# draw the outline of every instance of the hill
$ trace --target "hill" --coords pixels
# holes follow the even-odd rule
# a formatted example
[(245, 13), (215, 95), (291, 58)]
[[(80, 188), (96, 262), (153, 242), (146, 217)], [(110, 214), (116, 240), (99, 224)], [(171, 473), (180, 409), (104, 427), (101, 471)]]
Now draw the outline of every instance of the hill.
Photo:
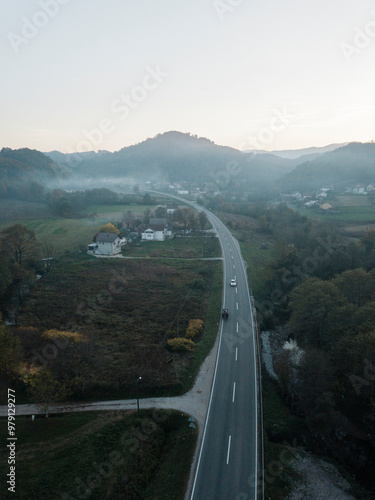
[(50, 158), (38, 151), (25, 148), (17, 150), (13, 150), (9, 148), (3, 148), (0, 152), (0, 193), (5, 198), (14, 196), (17, 191), (29, 188), (31, 183), (36, 184), (43, 184), (49, 181), (59, 179), (65, 175), (64, 169)]
[(272, 155), (249, 155), (232, 148), (218, 145), (208, 139), (178, 132), (167, 132), (132, 146), (124, 148), (114, 153), (99, 154), (83, 159), (82, 163), (76, 166), (74, 173), (85, 178), (125, 178), (137, 181), (168, 182), (188, 181), (205, 182), (212, 182), (224, 172), (230, 172), (234, 168), (241, 179), (257, 183), (277, 179), (294, 168), (295, 163)]
[(323, 186), (329, 185), (352, 186), (358, 184), (375, 184), (375, 143), (350, 143), (331, 152), (326, 153), (311, 161), (305, 162), (297, 166), (292, 172), (288, 173), (281, 178), (278, 184), (282, 191), (289, 192), (294, 190), (307, 191), (318, 189)]

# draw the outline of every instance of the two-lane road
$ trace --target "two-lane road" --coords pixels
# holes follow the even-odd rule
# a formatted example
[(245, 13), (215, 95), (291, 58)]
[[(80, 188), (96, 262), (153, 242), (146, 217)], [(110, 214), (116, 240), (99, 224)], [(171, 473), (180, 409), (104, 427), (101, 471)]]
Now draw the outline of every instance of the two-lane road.
[[(190, 500), (256, 500), (257, 454), (257, 398), (256, 355), (254, 327), (246, 273), (241, 254), (236, 242), (224, 224), (210, 212), (206, 211), (210, 221), (218, 231), (223, 253), (224, 277), (224, 290), (223, 297), (224, 307), (229, 310), (229, 318), (221, 323), (219, 348), (212, 391), (196, 473)], [(233, 287), (229, 285), (231, 278), (236, 278), (237, 286)]]

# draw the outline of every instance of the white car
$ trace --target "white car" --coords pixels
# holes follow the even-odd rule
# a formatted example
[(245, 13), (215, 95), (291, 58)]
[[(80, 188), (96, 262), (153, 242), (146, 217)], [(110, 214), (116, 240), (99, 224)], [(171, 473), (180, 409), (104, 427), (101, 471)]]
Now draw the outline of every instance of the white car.
[(231, 279), (230, 284), (230, 286), (234, 286), (233, 287), (237, 285), (236, 280), (237, 279)]

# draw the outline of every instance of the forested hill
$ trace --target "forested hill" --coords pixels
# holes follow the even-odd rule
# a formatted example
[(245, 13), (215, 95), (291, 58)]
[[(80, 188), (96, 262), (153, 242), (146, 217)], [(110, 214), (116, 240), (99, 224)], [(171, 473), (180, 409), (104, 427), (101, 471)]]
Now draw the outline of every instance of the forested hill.
[[(192, 135), (178, 132), (167, 132), (132, 146), (124, 148), (117, 152), (103, 155), (97, 155), (86, 160), (76, 167), (74, 172), (88, 178), (113, 177), (118, 178), (125, 177), (161, 182), (189, 181), (206, 182), (211, 182), (221, 173), (230, 171), (231, 180), (238, 180), (243, 179), (255, 182), (279, 179), (284, 174), (292, 170), (297, 163), (271, 155), (250, 155), (229, 147), (217, 145), (210, 140)], [(231, 175), (232, 168), (236, 171), (236, 175)]]
[(0, 193), (5, 196), (11, 192), (17, 186), (32, 182), (44, 183), (62, 177), (64, 172), (61, 166), (51, 160), (49, 157), (38, 151), (25, 148), (17, 150), (13, 150), (9, 148), (3, 148), (0, 152)]
[(358, 184), (375, 184), (375, 143), (352, 143), (325, 154), (311, 161), (303, 163), (298, 166), (291, 172), (283, 176), (279, 183), (280, 190), (287, 193), (294, 190), (307, 191), (318, 189), (325, 185), (339, 185), (345, 187), (346, 183), (349, 187)]

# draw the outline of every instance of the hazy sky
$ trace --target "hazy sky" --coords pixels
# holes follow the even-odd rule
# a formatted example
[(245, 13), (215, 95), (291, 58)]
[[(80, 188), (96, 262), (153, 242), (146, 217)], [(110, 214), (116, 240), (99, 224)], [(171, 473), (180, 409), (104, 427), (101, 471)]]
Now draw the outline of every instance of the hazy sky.
[(43, 151), (56, 149), (65, 152), (105, 149), (114, 151), (169, 130), (188, 132), (240, 149), (290, 149), (356, 140), (364, 142), (375, 139), (375, 3), (369, 0), (90, 0), (0, 0), (1, 12), (0, 48), (1, 75), (0, 114), (0, 147), (26, 147)]

